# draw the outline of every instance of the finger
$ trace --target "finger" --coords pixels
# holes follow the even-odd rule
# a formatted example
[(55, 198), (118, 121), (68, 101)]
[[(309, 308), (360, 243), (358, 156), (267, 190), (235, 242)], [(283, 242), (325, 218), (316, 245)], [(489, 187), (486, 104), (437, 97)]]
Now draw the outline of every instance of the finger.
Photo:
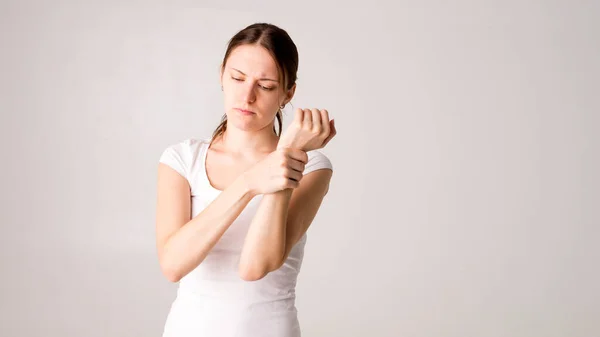
[(301, 108), (297, 108), (296, 111), (294, 118), (294, 123), (297, 123), (298, 125), (302, 125), (303, 121), (303, 118), (304, 112)]
[(335, 127), (335, 123), (334, 120), (331, 120), (330, 125), (331, 130), (328, 136), (323, 143), (323, 147), (328, 144), (331, 139), (337, 134), (337, 131)]
[(330, 125), (329, 115), (327, 110), (326, 109), (322, 109), (324, 110), (321, 110), (321, 123), (323, 127), (323, 133), (324, 137), (328, 137), (330, 133), (331, 130)]
[(294, 189), (299, 187), (299, 181), (297, 181), (290, 179), (285, 179), (287, 180), (287, 184), (288, 188)]
[(306, 163), (308, 162), (308, 156), (306, 152), (302, 150), (293, 148), (289, 148), (287, 152), (288, 157), (293, 158), (291, 159), (297, 160), (301, 162)]
[(295, 181), (298, 182), (301, 180), (302, 176), (302, 172), (300, 172), (293, 170), (288, 170), (286, 173), (286, 177)]
[(312, 122), (312, 130), (319, 133), (319, 135), (322, 131), (321, 114), (319, 110), (315, 108), (313, 108), (312, 110), (311, 108)]
[(311, 113), (310, 109), (304, 109), (303, 122), (304, 123), (302, 123), (304, 127), (310, 130), (312, 127), (312, 111)]
[(280, 178), (283, 180), (282, 185), (283, 185), (283, 189), (294, 189), (298, 187), (299, 186), (299, 182), (292, 179), (285, 177)]
[(294, 159), (290, 159), (289, 163), (288, 164), (288, 168), (292, 169), (299, 172), (303, 172), (306, 164), (304, 162)]

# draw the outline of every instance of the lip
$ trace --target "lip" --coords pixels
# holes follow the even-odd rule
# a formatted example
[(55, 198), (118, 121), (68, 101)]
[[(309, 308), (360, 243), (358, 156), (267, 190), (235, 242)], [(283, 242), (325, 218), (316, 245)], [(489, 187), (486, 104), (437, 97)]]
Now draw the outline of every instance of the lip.
[(243, 114), (246, 115), (256, 114), (252, 111), (243, 109), (236, 108), (236, 110), (237, 110)]

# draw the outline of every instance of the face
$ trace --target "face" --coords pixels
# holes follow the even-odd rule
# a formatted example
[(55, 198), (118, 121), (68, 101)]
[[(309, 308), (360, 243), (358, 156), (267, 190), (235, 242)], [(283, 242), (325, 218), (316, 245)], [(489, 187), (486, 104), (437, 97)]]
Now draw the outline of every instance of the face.
[(292, 98), (295, 87), (288, 91), (284, 90), (284, 84), (279, 82), (279, 73), (275, 61), (266, 49), (257, 45), (242, 45), (237, 47), (231, 52), (221, 73), (221, 83), (223, 87), (225, 108), (229, 123), (233, 123), (237, 128), (248, 131), (256, 131), (268, 127), (272, 128), (273, 123), (280, 106), (286, 103)]

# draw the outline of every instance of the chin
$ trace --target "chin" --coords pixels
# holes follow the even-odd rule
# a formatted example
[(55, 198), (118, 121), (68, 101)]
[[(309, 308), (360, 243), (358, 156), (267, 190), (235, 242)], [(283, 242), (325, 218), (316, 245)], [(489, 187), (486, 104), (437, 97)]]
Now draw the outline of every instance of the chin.
[(230, 119), (228, 117), (230, 125), (231, 125), (236, 128), (245, 131), (255, 131), (260, 129), (260, 127), (259, 123), (255, 120), (239, 118), (240, 117), (234, 117)]

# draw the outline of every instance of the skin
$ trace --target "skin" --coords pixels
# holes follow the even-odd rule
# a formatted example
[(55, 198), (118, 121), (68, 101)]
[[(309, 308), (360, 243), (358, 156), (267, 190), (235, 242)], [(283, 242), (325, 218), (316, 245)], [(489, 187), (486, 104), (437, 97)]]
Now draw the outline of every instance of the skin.
[[(206, 171), (212, 186), (222, 191), (200, 214), (192, 219), (190, 213), (190, 187), (187, 180), (167, 165), (159, 163), (156, 234), (158, 256), (162, 272), (171, 282), (177, 282), (200, 264), (217, 242), (254, 196), (264, 194), (247, 233), (239, 263), (239, 275), (243, 280), (254, 281), (281, 267), (293, 247), (310, 226), (327, 192), (333, 172), (328, 169), (317, 170), (302, 176), (307, 159), (306, 151), (324, 147), (336, 134), (335, 125), (329, 118), (326, 110), (314, 109), (297, 109), (292, 123), (279, 139), (272, 130), (276, 114), (280, 106), (288, 103), (293, 97), (296, 85), (287, 91), (279, 81), (279, 73), (275, 62), (267, 50), (257, 45), (242, 45), (233, 50), (220, 73), (220, 79), (224, 95), (224, 106), (227, 117), (227, 130), (208, 150)], [(238, 109), (252, 110), (252, 114), (241, 113)]]

